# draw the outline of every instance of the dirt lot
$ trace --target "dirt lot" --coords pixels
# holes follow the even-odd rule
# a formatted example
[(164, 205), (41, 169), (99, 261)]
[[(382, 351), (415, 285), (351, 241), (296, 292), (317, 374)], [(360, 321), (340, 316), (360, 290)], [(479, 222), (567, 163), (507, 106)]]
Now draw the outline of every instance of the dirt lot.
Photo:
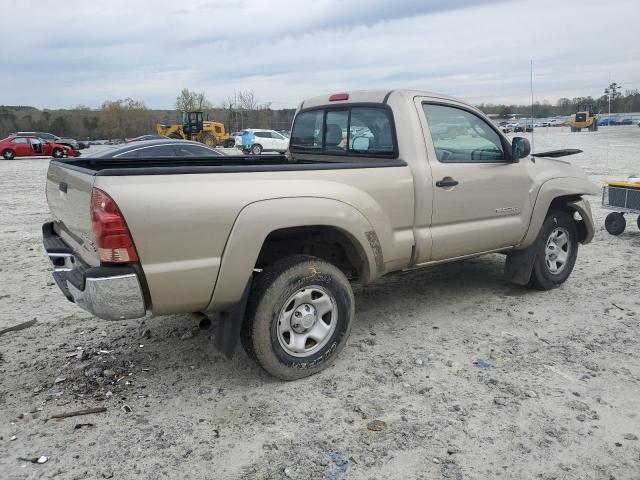
[[(427, 479), (539, 478), (544, 479), (640, 479), (640, 325), (640, 234), (631, 217), (627, 231), (618, 238), (606, 234), (598, 198), (592, 199), (598, 229), (593, 244), (582, 248), (572, 278), (560, 289), (543, 293), (510, 286), (502, 281), (503, 257), (496, 255), (393, 276), (356, 293), (357, 315), (350, 342), (333, 367), (314, 377), (288, 384), (273, 380), (252, 363), (240, 348), (231, 362), (212, 349), (211, 330), (200, 330), (186, 314), (139, 321), (105, 322), (92, 317), (65, 300), (53, 283), (41, 242), (40, 225), (49, 218), (43, 188), (48, 159), (0, 161), (0, 329), (36, 318), (36, 325), (0, 336), (0, 477), (10, 479), (160, 478)], [(640, 172), (640, 131), (639, 127), (604, 127), (598, 132), (573, 134), (558, 128), (536, 133), (535, 150), (577, 146), (586, 152), (568, 160), (584, 167), (595, 182)], [(53, 414), (104, 406), (107, 412), (58, 420), (49, 419)], [(378, 432), (369, 428), (373, 419), (386, 422)], [(33, 464), (23, 459), (48, 456), (45, 464)]]

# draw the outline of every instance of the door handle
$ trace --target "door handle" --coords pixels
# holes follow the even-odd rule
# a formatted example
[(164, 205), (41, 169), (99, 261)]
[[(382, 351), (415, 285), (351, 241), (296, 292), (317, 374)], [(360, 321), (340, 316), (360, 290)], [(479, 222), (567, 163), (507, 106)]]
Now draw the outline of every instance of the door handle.
[(456, 186), (460, 183), (459, 182), (450, 177), (444, 177), (443, 179), (436, 182), (436, 186), (445, 188), (448, 187), (452, 187)]

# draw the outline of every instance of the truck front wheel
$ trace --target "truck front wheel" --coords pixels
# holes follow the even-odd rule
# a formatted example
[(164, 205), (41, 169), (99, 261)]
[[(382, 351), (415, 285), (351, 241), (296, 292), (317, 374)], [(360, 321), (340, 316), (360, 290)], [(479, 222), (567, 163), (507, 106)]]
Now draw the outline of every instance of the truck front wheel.
[(277, 261), (262, 271), (254, 280), (241, 335), (242, 344), (249, 355), (265, 370), (272, 375), (283, 380), (293, 380), (314, 374), (326, 368), (343, 348), (349, 335), (354, 314), (354, 299), (350, 283), (342, 272), (333, 265), (316, 257), (304, 255), (293, 255)]
[(571, 215), (563, 211), (557, 211), (549, 213), (542, 227), (536, 244), (536, 256), (530, 282), (533, 287), (542, 290), (548, 290), (557, 287), (566, 281), (573, 269), (576, 261), (578, 248), (577, 231), (576, 225)]

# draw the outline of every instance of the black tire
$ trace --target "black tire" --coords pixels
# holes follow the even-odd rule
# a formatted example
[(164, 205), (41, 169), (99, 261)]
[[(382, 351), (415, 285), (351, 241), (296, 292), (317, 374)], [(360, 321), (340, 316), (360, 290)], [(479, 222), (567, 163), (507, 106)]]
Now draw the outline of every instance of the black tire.
[(619, 235), (623, 233), (626, 227), (626, 221), (623, 214), (618, 212), (611, 212), (606, 216), (605, 221), (605, 228), (609, 234), (614, 235)]
[(6, 160), (12, 160), (14, 157), (15, 159), (15, 151), (14, 151), (10, 149), (5, 149), (2, 153), (3, 158)]
[(263, 149), (261, 145), (257, 144), (255, 144), (251, 146), (250, 152), (255, 155), (259, 155), (261, 154)]
[(210, 147), (215, 148), (217, 145), (217, 139), (214, 134), (208, 133), (203, 133), (202, 138), (202, 143)]
[(227, 139), (229, 140), (225, 140), (224, 144), (223, 142), (223, 147), (226, 148), (231, 148), (235, 146), (235, 140), (231, 139)]
[(575, 132), (577, 131), (575, 127), (571, 126), (570, 129), (571, 132)]
[(61, 148), (54, 148), (52, 152), (52, 157), (55, 158), (63, 158), (64, 156), (64, 150)]
[[(248, 302), (247, 311), (241, 334), (241, 341), (246, 352), (268, 373), (282, 380), (294, 380), (315, 374), (327, 367), (343, 348), (349, 336), (354, 315), (354, 298), (350, 283), (342, 272), (335, 266), (316, 257), (304, 255), (293, 255), (277, 261), (257, 275), (254, 281)], [(294, 307), (292, 296), (305, 291), (305, 287), (315, 287), (321, 288), (330, 295), (333, 302), (333, 309), (329, 316), (329, 324), (332, 329), (323, 342), (310, 347), (309, 354), (293, 355), (281, 345), (278, 329), (281, 312), (286, 312), (288, 302), (290, 310)], [(336, 322), (332, 327), (330, 322)], [(292, 313), (290, 319), (294, 318)]]
[[(549, 290), (557, 287), (564, 283), (570, 275), (574, 267), (577, 256), (578, 249), (577, 228), (575, 222), (569, 213), (562, 211), (555, 211), (548, 214), (538, 236), (536, 247), (536, 256), (529, 285), (540, 290)], [(557, 235), (558, 230), (568, 237), (567, 248), (555, 246), (558, 252), (561, 250), (566, 253), (566, 259), (562, 267), (556, 272), (552, 271), (549, 263), (555, 265), (558, 269), (558, 263), (554, 259), (549, 260), (546, 253), (548, 243), (553, 236)]]
[(593, 131), (598, 131), (598, 123), (597, 118), (595, 121), (594, 119), (593, 126)]

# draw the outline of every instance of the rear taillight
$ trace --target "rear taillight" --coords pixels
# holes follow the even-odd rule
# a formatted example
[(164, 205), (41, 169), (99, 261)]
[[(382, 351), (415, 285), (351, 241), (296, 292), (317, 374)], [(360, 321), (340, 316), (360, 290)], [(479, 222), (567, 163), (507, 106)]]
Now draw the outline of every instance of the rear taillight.
[(123, 216), (114, 200), (100, 189), (93, 188), (92, 192), (91, 209), (92, 226), (98, 254), (101, 262), (112, 264), (138, 262), (138, 256), (129, 230)]

